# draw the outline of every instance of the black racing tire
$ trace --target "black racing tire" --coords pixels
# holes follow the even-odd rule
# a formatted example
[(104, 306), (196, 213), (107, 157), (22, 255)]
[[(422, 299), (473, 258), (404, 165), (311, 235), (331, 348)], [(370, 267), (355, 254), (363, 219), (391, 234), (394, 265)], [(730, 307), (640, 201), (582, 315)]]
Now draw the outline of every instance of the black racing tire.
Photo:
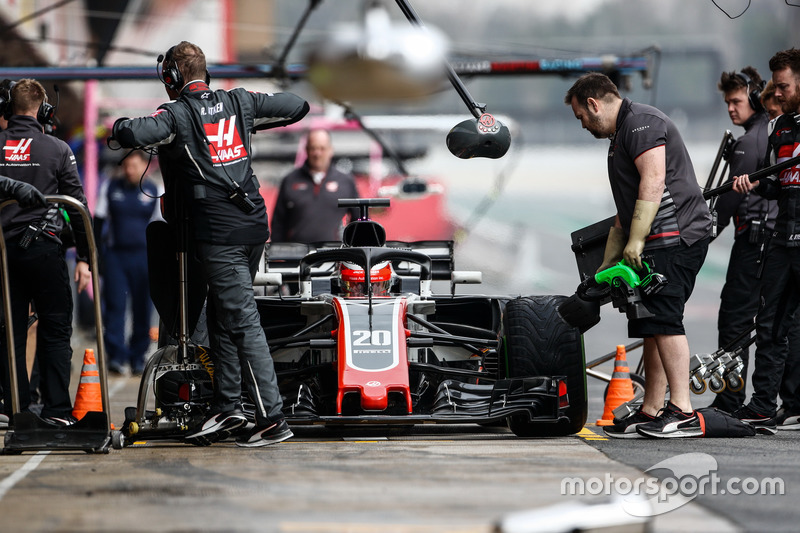
[(568, 325), (558, 313), (558, 307), (566, 300), (566, 296), (531, 296), (517, 298), (507, 303), (503, 317), (504, 345), (507, 377), (566, 376), (567, 390), (570, 404), (566, 411), (568, 421), (556, 423), (533, 423), (526, 414), (513, 415), (508, 418), (508, 426), (518, 437), (544, 437), (569, 435), (579, 432), (585, 425), (588, 414), (585, 362), (582, 336), (579, 329)]

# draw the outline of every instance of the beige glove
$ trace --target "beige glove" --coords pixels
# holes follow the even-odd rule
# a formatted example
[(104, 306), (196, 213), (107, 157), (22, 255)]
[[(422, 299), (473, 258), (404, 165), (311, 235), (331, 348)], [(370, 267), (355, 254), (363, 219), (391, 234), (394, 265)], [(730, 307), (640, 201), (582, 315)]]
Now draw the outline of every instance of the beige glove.
[(643, 251), (646, 239), (650, 233), (651, 226), (660, 205), (658, 202), (654, 202), (642, 200), (637, 200), (635, 206), (628, 241), (623, 251), (623, 258), (629, 265), (638, 269), (642, 269), (641, 255)]
[(599, 272), (613, 266), (620, 261), (621, 262), (623, 250), (627, 241), (623, 230), (615, 226), (611, 226), (605, 247), (603, 260), (601, 266), (596, 270)]

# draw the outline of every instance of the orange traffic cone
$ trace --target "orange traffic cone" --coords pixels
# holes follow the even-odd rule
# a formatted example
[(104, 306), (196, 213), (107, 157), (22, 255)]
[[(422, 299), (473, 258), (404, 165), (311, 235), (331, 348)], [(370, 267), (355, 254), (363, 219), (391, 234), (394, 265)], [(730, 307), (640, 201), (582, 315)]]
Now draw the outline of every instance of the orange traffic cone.
[(606, 394), (604, 412), (602, 418), (597, 420), (596, 424), (599, 426), (605, 426), (612, 425), (614, 417), (613, 410), (634, 398), (634, 392), (629, 370), (626, 359), (625, 345), (618, 345), (616, 354), (614, 371)]
[(86, 349), (80, 379), (73, 410), (73, 416), (79, 420), (83, 418), (88, 411), (103, 412), (99, 373), (94, 354), (93, 349)]

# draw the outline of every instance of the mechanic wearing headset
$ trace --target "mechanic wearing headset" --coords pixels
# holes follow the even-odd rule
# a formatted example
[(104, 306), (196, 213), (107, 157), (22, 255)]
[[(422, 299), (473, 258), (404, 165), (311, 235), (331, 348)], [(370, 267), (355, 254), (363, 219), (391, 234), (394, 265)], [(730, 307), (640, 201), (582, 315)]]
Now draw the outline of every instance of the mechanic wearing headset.
[[(71, 281), (60, 236), (64, 223), (56, 207), (11, 205), (2, 210), (0, 217), (7, 246), (8, 272), (11, 290), (10, 299), (14, 332), (16, 365), (18, 369), (18, 387), (20, 406), (25, 410), (30, 403), (30, 387), (26, 372), (26, 347), (29, 306), (32, 301), (38, 314), (37, 355), (39, 359), (40, 385), (43, 405), (41, 416), (46, 422), (58, 426), (75, 424), (69, 392), (73, 303)], [(22, 79), (12, 86), (7, 112), (9, 127), (0, 133), (0, 141), (4, 154), (0, 159), (0, 174), (32, 185), (43, 194), (71, 196), (86, 205), (74, 155), (65, 142), (44, 133), (44, 125), (51, 121), (54, 110), (46, 101), (46, 92), (39, 82), (31, 79)], [(79, 292), (84, 290), (90, 282), (88, 241), (82, 224), (75, 224), (73, 230), (78, 253), (75, 274)], [(0, 343), (0, 366), (3, 370), (5, 413), (11, 414), (8, 359), (5, 343)], [(78, 221), (81, 216), (68, 206), (67, 211)]]
[(188, 204), (191, 237), (209, 289), (207, 304), (209, 338), (215, 355), (214, 399), (209, 418), (188, 433), (186, 440), (201, 446), (227, 437), (231, 431), (245, 424), (247, 420), (240, 409), (243, 378), (255, 404), (256, 427), (250, 433), (237, 439), (236, 445), (249, 447), (269, 445), (288, 439), (293, 435), (282, 415), (282, 403), (273, 366), (255, 302), (252, 284), (269, 232), (264, 202), (258, 191), (259, 184), (251, 168), (250, 134), (255, 130), (287, 125), (304, 118), (309, 108), (304, 99), (289, 93), (257, 93), (238, 88), (227, 91), (210, 89), (205, 56), (197, 45), (184, 41), (167, 50), (161, 72), (167, 93), (174, 101), (162, 105), (149, 117), (116, 120), (111, 135), (124, 147), (158, 146), (159, 160), (165, 183), (165, 217), (170, 224), (176, 224), (176, 210), (181, 202)]
[[(657, 109), (622, 98), (611, 80), (601, 73), (588, 73), (579, 78), (566, 94), (565, 100), (582, 126), (599, 139), (609, 138), (608, 173), (617, 212), (615, 224), (610, 230), (600, 271), (623, 259), (634, 268), (642, 268), (642, 256), (654, 270), (666, 276), (668, 283), (660, 292), (643, 298), (644, 304), (654, 317), (629, 320), (629, 336), (644, 338), (645, 397), (641, 410), (603, 430), (610, 436), (619, 438), (696, 436), (702, 433), (691, 405), (689, 385), (689, 348), (683, 325), (684, 306), (693, 289), (696, 276), (705, 259), (711, 230), (711, 216), (698, 185), (692, 164), (679, 132), (669, 118)], [(664, 409), (667, 384), (670, 391), (670, 401)]]
[[(760, 272), (764, 257), (765, 240), (774, 227), (778, 208), (776, 202), (767, 200), (755, 194), (741, 194), (730, 192), (713, 199), (710, 207), (717, 212), (718, 234), (733, 220), (735, 236), (731, 251), (725, 283), (722, 290), (718, 318), (718, 346), (724, 347), (750, 328), (758, 311), (761, 280)], [(748, 66), (739, 72), (723, 72), (717, 87), (723, 94), (731, 121), (735, 125), (744, 127), (745, 133), (731, 145), (727, 159), (731, 177), (754, 171), (760, 167), (767, 148), (767, 134), (768, 117), (760, 101), (760, 89), (763, 85), (761, 78), (755, 68)], [(732, 413), (745, 402), (745, 388), (736, 392), (726, 390), (716, 395), (710, 406)], [(746, 380), (749, 355), (749, 349), (745, 349), (741, 355), (745, 366), (741, 374)]]
[[(786, 333), (792, 322), (789, 318), (797, 308), (800, 283), (800, 181), (798, 177), (800, 165), (781, 171), (778, 175), (751, 182), (747, 174), (734, 177), (734, 190), (742, 194), (753, 191), (767, 199), (778, 199), (778, 213), (765, 261), (763, 279), (768, 280), (762, 287), (761, 297), (763, 304), (756, 318), (756, 345), (754, 371), (752, 375), (753, 392), (750, 402), (732, 414), (757, 426), (774, 427), (780, 422), (784, 429), (800, 428), (800, 410), (783, 413), (782, 420), (776, 420), (777, 395), (787, 368), (795, 364), (798, 354), (789, 352)], [(796, 155), (800, 142), (800, 49), (793, 48), (776, 53), (769, 61), (776, 97), (781, 104), (783, 113), (774, 122), (768, 141), (767, 165), (782, 162)], [(800, 388), (794, 384), (794, 390), (783, 388), (784, 401), (789, 394), (796, 403), (800, 396)], [(785, 405), (796, 409), (797, 405)]]

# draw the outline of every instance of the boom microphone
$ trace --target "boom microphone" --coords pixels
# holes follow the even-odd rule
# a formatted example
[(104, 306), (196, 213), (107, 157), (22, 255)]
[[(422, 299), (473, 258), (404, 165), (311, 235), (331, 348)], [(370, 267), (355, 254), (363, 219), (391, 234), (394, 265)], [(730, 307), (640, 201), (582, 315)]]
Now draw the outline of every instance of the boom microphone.
[(488, 113), (484, 113), (479, 119), (468, 119), (458, 124), (451, 129), (446, 138), (447, 147), (453, 155), (462, 159), (468, 159), (476, 157), (482, 157), (496, 159), (502, 157), (508, 150), (510, 146), (510, 132), (507, 126)]

